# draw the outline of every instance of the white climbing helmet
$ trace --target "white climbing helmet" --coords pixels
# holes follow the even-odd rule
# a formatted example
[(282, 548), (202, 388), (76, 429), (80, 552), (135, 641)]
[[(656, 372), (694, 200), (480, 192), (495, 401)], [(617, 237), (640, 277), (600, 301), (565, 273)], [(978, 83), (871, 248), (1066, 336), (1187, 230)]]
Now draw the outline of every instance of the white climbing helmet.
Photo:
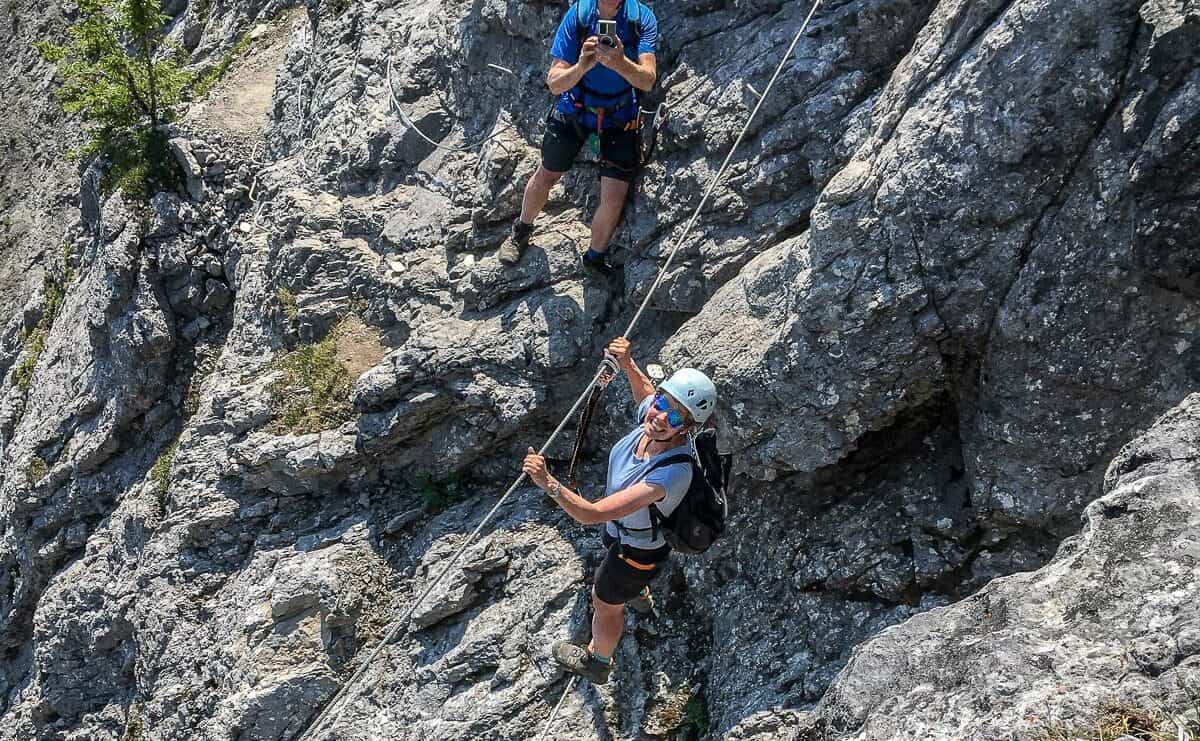
[(715, 409), (717, 394), (715, 385), (704, 373), (693, 368), (683, 368), (678, 370), (658, 386), (659, 390), (668, 393), (688, 410), (697, 424), (703, 424)]

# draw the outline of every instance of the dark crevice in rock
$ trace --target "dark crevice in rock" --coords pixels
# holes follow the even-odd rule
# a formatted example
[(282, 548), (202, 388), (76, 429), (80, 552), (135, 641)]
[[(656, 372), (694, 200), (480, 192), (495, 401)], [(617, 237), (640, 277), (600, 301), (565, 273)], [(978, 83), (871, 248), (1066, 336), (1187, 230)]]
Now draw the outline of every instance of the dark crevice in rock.
[[(828, 739), (836, 732), (858, 731), (863, 738), (889, 738), (881, 729), (920, 727), (914, 737), (953, 725), (963, 737), (1000, 738), (1011, 732), (1014, 720), (1027, 715), (1032, 697), (1054, 715), (1065, 711), (1077, 718), (1093, 718), (1109, 691), (1136, 681), (1141, 686), (1128, 702), (1133, 707), (1171, 708), (1181, 703), (1179, 680), (1168, 672), (1197, 652), (1193, 637), (1195, 580), (1187, 578), (1189, 557), (1178, 545), (1178, 533), (1196, 531), (1194, 471), (1182, 466), (1146, 485), (1109, 482), (1103, 499), (1089, 511), (1086, 531), (1065, 541), (1053, 567), (992, 582), (979, 593), (946, 608), (935, 617), (913, 620), (858, 647), (855, 660), (831, 687), (813, 714), (803, 719), (800, 739)], [(1130, 446), (1148, 449), (1194, 448), (1198, 398), (1193, 396)], [(929, 696), (947, 693), (963, 701), (948, 709), (931, 711), (925, 706)], [(1083, 650), (1092, 668), (1085, 672), (1062, 671), (1064, 666), (1077, 660)], [(1075, 695), (1084, 695), (1082, 703), (1072, 704)], [(1017, 695), (1004, 688), (1019, 686)]]
[(942, 340), (956, 345), (952, 322), (947, 321), (937, 296), (936, 288), (930, 284), (929, 277), (926, 268), (926, 261), (921, 249), (921, 242), (924, 238), (924, 228), (921, 235), (911, 234), (911, 245), (917, 258), (913, 264), (916, 269), (924, 287), (929, 307), (933, 312), (941, 326), (933, 329), (939, 342), (939, 346), (942, 350), (941, 354), (948, 367), (953, 361), (952, 355), (946, 352)]
[[(766, 494), (763, 513), (747, 516), (735, 505), (737, 518), (730, 528), (734, 539), (756, 543), (758, 553), (726, 587), (712, 583), (695, 591), (713, 591), (714, 604), (733, 604), (738, 585), (768, 599), (758, 617), (732, 615), (725, 619), (747, 621), (768, 620), (774, 608), (810, 611), (805, 598), (830, 604), (824, 623), (803, 628), (812, 635), (842, 636), (821, 643), (829, 657), (811, 669), (825, 679), (792, 677), (785, 685), (804, 688), (800, 694), (810, 702), (819, 697), (827, 681), (845, 661), (848, 649), (868, 636), (839, 623), (837, 605), (856, 605), (877, 616), (876, 630), (912, 614), (967, 596), (994, 577), (1041, 566), (1052, 554), (1057, 540), (1046, 534), (1024, 530), (1010, 534), (989, 521), (988, 514), (973, 507), (966, 482), (957, 427), (959, 412), (952, 396), (945, 393), (918, 408), (911, 409), (885, 429), (863, 435), (855, 451), (837, 463), (795, 480), (801, 494), (788, 496)], [(784, 553), (797, 557), (790, 571)], [(784, 558), (782, 571), (770, 566)], [(724, 633), (719, 620), (714, 636)], [(786, 482), (776, 482), (774, 488), (788, 487)], [(721, 650), (716, 636), (713, 650)]]

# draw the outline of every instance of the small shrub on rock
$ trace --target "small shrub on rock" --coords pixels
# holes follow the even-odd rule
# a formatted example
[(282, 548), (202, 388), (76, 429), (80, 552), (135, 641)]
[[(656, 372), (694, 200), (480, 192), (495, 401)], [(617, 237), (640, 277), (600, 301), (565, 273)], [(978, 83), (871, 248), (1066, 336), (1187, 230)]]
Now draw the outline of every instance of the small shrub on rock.
[[(1188, 738), (1197, 738), (1200, 734), (1200, 716), (1192, 717), (1179, 716), (1137, 706), (1118, 704), (1107, 705), (1095, 721), (1089, 724), (1072, 725), (1052, 724), (1042, 729), (1037, 737), (1038, 741), (1116, 741), (1123, 738), (1133, 738), (1142, 741), (1175, 741), (1186, 736), (1178, 732), (1181, 728)], [(1192, 710), (1200, 713), (1200, 705)]]
[(277, 431), (305, 434), (335, 427), (352, 418), (354, 412), (349, 400), (352, 383), (348, 373), (336, 356), (335, 330), (321, 342), (302, 346), (282, 358), (277, 365), (283, 375), (269, 386), (269, 390)]
[(443, 480), (436, 480), (429, 476), (418, 478), (417, 485), (418, 490), (421, 495), (424, 507), (427, 512), (436, 513), (463, 497), (464, 493), (463, 483), (460, 476), (453, 475)]
[(643, 730), (649, 735), (657, 737), (666, 737), (680, 741), (688, 741), (701, 738), (708, 733), (708, 722), (707, 713), (700, 696), (686, 680), (661, 698), (656, 700), (643, 725)]
[(22, 397), (26, 395), (30, 387), (34, 371), (45, 345), (46, 333), (40, 323), (26, 338), (24, 342), (25, 355), (14, 371), (14, 379)]
[(27, 480), (31, 485), (35, 484), (47, 475), (49, 469), (47, 463), (39, 456), (33, 456), (27, 468), (26, 473)]
[(709, 729), (709, 720), (706, 707), (698, 694), (690, 693), (684, 706), (685, 727), (693, 731), (696, 738), (707, 736)]
[(22, 397), (26, 395), (30, 387), (34, 371), (44, 349), (47, 336), (64, 303), (66, 286), (73, 276), (68, 265), (65, 282), (61, 286), (48, 275), (44, 276), (44, 290), (46, 297), (45, 309), (38, 323), (23, 340), (24, 357), (14, 372), (14, 379)]
[(298, 316), (298, 310), (296, 297), (294, 293), (285, 287), (279, 287), (276, 291), (276, 298), (285, 315), (290, 322), (295, 322)]
[(161, 507), (165, 508), (169, 491), (170, 477), (170, 470), (179, 445), (177, 438), (157, 458), (150, 471), (150, 477), (153, 483), (155, 496)]

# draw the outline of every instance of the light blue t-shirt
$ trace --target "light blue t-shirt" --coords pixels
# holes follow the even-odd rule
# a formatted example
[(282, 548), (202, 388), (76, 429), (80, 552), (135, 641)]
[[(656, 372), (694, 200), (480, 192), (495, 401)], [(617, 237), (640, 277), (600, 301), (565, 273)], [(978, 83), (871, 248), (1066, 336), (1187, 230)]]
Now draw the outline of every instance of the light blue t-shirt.
[[(644, 472), (659, 460), (684, 453), (695, 456), (694, 447), (689, 437), (686, 443), (646, 459), (636, 458), (635, 451), (643, 433), (640, 423), (644, 420), (653, 399), (652, 395), (642, 400), (637, 411), (638, 426), (615, 444), (610, 452), (605, 497), (643, 480), (663, 487), (667, 494), (654, 505), (665, 516), (673, 512), (686, 494), (691, 483), (692, 465), (684, 462), (659, 467), (645, 476)], [(620, 522), (634, 532), (621, 533), (613, 522), (606, 523), (605, 528), (609, 535), (632, 547), (644, 549), (656, 549), (666, 544), (661, 535), (653, 537), (648, 506), (622, 518)]]
[[(617, 33), (625, 47), (625, 56), (636, 63), (642, 53), (656, 54), (658, 23), (653, 12), (643, 4), (640, 11), (641, 34), (636, 48), (629, 47), (630, 31), (623, 1), (616, 17)], [(616, 72), (598, 63), (580, 80), (583, 86), (600, 95), (594, 100), (589, 95), (582, 101), (585, 105), (608, 106), (633, 87)], [(560, 23), (551, 50), (552, 56), (571, 64), (577, 63), (582, 41), (577, 24), (576, 6), (571, 5)], [(633, 94), (628, 105), (606, 113), (605, 128), (610, 124), (624, 123), (634, 119), (637, 114), (637, 91), (633, 89)], [(575, 111), (570, 92), (561, 94), (556, 109), (565, 115), (572, 115)], [(580, 112), (579, 124), (587, 130), (596, 126), (595, 115), (585, 110)], [(599, 22), (596, 18), (591, 25), (591, 35), (598, 34)]]

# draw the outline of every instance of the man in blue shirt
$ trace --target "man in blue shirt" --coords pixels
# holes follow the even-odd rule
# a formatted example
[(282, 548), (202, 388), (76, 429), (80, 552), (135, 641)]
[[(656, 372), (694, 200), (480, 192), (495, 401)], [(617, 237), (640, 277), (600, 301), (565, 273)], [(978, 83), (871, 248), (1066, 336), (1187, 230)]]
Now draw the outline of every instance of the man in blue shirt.
[[(498, 255), (503, 262), (516, 265), (529, 241), (534, 220), (543, 208), (554, 185), (570, 167), (585, 142), (595, 141), (601, 164), (601, 201), (592, 219), (590, 247), (583, 256), (583, 264), (607, 275), (611, 269), (605, 258), (609, 241), (619, 221), (629, 185), (638, 166), (637, 90), (650, 91), (656, 80), (657, 19), (649, 8), (632, 0), (597, 0), (586, 5), (596, 7), (589, 20), (580, 18), (582, 2), (569, 8), (560, 24), (552, 46), (553, 60), (547, 75), (547, 86), (560, 98), (548, 120), (542, 146), (542, 163), (526, 184), (520, 217), (514, 222), (511, 234), (501, 246)], [(601, 34), (601, 22), (615, 21), (616, 34)], [(637, 13), (636, 22), (631, 22), (630, 9)], [(586, 38), (580, 31), (591, 29)]]

